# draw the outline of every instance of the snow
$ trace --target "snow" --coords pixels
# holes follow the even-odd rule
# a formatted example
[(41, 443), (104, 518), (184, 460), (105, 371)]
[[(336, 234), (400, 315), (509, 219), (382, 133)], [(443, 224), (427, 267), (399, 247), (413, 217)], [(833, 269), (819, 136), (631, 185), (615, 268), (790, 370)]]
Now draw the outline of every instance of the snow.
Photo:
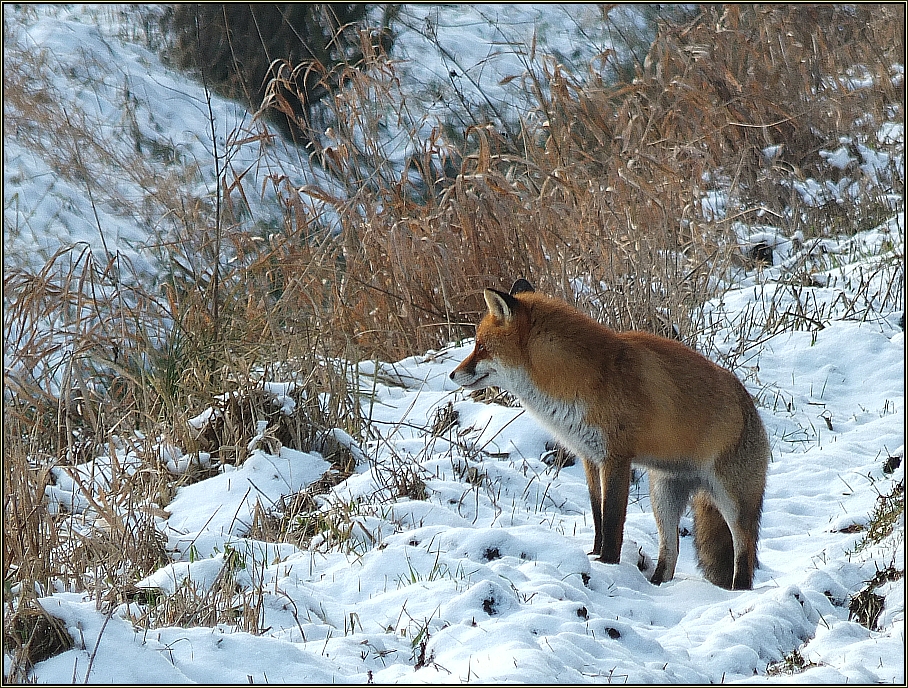
[[(553, 5), (515, 4), (452, 5), (447, 7), (420, 3), (402, 5), (394, 48), (395, 56), (407, 61), (403, 64), (406, 79), (425, 88), (423, 101), (428, 113), (440, 114), (450, 110), (452, 102), (470, 103), (473, 110), (483, 106), (505, 119), (532, 115), (524, 92), (517, 87), (533, 61), (532, 45), (551, 51), (558, 60), (585, 68), (615, 44), (603, 20), (601, 7), (594, 4)], [(633, 19), (633, 13), (619, 7), (616, 11), (628, 22)]]
[(224, 466), (221, 475), (181, 488), (168, 508), (171, 513), (167, 528), (187, 536), (210, 532), (223, 536), (248, 531), (255, 503), (273, 504), (284, 494), (291, 494), (310, 484), (322, 476), (330, 465), (319, 456), (282, 447), (278, 456), (268, 454), (259, 449), (253, 451), (240, 467)]
[[(253, 216), (266, 225), (281, 220), (272, 175), (278, 168), (297, 187), (316, 180), (327, 189), (332, 185), (292, 147), (278, 138), (266, 145), (254, 138), (258, 131), (250, 113), (238, 104), (212, 94), (209, 102), (203, 86), (162, 65), (159, 57), (144, 47), (117, 39), (114, 8), (88, 5), (32, 7), (35, 18), (4, 5), (5, 57), (27, 51), (40, 56), (40, 71), (28, 62), (22, 68), (53, 104), (65, 103), (65, 116), (86, 129), (92, 138), (80, 153), (62, 150), (53, 132), (35, 130), (38, 124), (22, 120), (14, 134), (4, 136), (4, 266), (12, 255), (38, 269), (59, 247), (83, 242), (102, 256), (113, 252), (135, 264), (140, 272), (153, 273), (156, 246), (180, 231), (176, 209), (168, 207), (165, 198), (177, 194), (189, 208), (194, 200), (209, 204), (217, 176), (210, 130), (215, 128), (220, 165), (231, 179), (246, 177), (250, 194), (232, 193), (232, 202), (239, 208), (250, 202)], [(78, 162), (85, 164), (90, 176), (61, 172)], [(64, 113), (48, 106), (60, 119), (53, 124), (60, 127)]]
[[(356, 473), (317, 500), (321, 515), (347, 510), (352, 527), (343, 543), (315, 538), (307, 549), (250, 538), (252, 516), (320, 479), (330, 465), (318, 453), (266, 446), (262, 426), (245, 462), (178, 490), (155, 521), (173, 560), (138, 583), (137, 588), (169, 594), (188, 587), (203, 594), (231, 574), (240, 594), (261, 594), (261, 634), (253, 635), (234, 626), (141, 628), (137, 601), (99, 610), (89, 593), (59, 592), (40, 598), (41, 606), (65, 623), (76, 647), (35, 665), (31, 676), (39, 683), (452, 683), (465, 681), (551, 683), (614, 682), (904, 683), (905, 655), (904, 581), (879, 587), (886, 602), (875, 631), (849, 620), (848, 602), (882, 567), (904, 564), (904, 516), (883, 542), (857, 550), (876, 500), (904, 480), (904, 465), (884, 473), (886, 458), (905, 455), (905, 340), (895, 312), (880, 312), (880, 288), (856, 294), (858, 284), (885, 285), (904, 250), (904, 219), (901, 215), (855, 237), (806, 246), (770, 227), (736, 227), (742, 243), (763, 241), (774, 248), (774, 266), (744, 273), (707, 309), (717, 326), (702, 348), (723, 361), (774, 315), (768, 305), (811, 303), (826, 325), (815, 331), (771, 331), (737, 361), (736, 371), (754, 396), (773, 445), (753, 591), (733, 592), (711, 586), (696, 569), (691, 537), (684, 535), (675, 579), (656, 587), (647, 581), (659, 546), (644, 473), (632, 487), (621, 564), (606, 565), (589, 558), (593, 528), (582, 465), (557, 468), (546, 461), (552, 440), (521, 408), (478, 402), (452, 384), (447, 375), (471, 349), (470, 342), (392, 363), (362, 361), (357, 372), (371, 438), (361, 444), (337, 427), (330, 434), (357, 459)], [(200, 162), (184, 192), (203, 198), (214, 179), (204, 92), (199, 86), (162, 67), (154, 53), (116, 39), (80, 7), (43, 8), (27, 23), (3, 7), (14, 43), (41, 45), (53, 59), (56, 88), (90, 112), (105, 136), (120, 140), (122, 107), (114, 80), (93, 82), (94, 92), (80, 96), (92, 74), (73, 71), (77, 65), (109, 64), (138, 100), (137, 121), (143, 135)], [(58, 175), (47, 158), (9, 134), (4, 135), (4, 261), (43, 261), (60, 246), (77, 241), (147, 260), (162, 216), (120, 213), (112, 197), (139, 198), (141, 185), (124, 175), (98, 205), (104, 246), (84, 188)], [(415, 27), (430, 22), (456, 60), (427, 61), (416, 30), (400, 36), (401, 57), (412, 59), (413, 80), (443, 79), (453, 67), (488, 88), (521, 68), (520, 58), (502, 46), (533, 36), (569, 47), (593, 8), (544, 10), (542, 5), (481, 7), (408, 5), (403, 9)], [(51, 508), (98, 519), (89, 496), (107, 489), (115, 462), (128, 472), (139, 468), (138, 449), (124, 444), (72, 471), (57, 467), (46, 497)], [(848, 141), (823, 154), (831, 166), (879, 175), (893, 161)], [(781, 295), (777, 278), (812, 251), (835, 257), (799, 294)], [(813, 203), (854, 198), (858, 192), (846, 176), (838, 186), (799, 181), (795, 188)], [(159, 461), (177, 475), (199, 465), (212, 470), (210, 456), (160, 444)], [(228, 100), (212, 99), (219, 136), (249, 122), (249, 114)], [(767, 676), (766, 667), (797, 651), (814, 665), (795, 675)], [(273, 379), (263, 386), (285, 413), (292, 413), (291, 384)], [(278, 145), (272, 154), (302, 179), (315, 173)], [(903, 126), (887, 122), (878, 139), (904, 141)], [(494, 20), (506, 11), (517, 36), (496, 34)], [(433, 435), (434, 420), (448, 408), (457, 422)], [(196, 428), (217, 414), (214, 409), (191, 409)], [(255, 157), (239, 146), (234, 164), (243, 170)], [(708, 203), (719, 217), (727, 200), (716, 192)], [(424, 484), (424, 500), (400, 483)], [(495, 95), (507, 101), (507, 83)]]
[[(885, 560), (900, 561), (904, 555), (903, 525), (886, 543), (883, 556), (852, 552), (861, 535), (846, 528), (867, 519), (878, 493), (888, 493), (905, 472), (882, 473), (882, 458), (904, 452), (904, 333), (886, 324), (836, 321), (817, 333), (784, 332), (764, 343), (748, 386), (757, 396), (773, 447), (754, 590), (734, 593), (709, 585), (696, 570), (690, 537), (683, 537), (677, 577), (655, 588), (638, 568), (638, 548), (654, 558), (658, 540), (643, 479), (633, 490), (621, 565), (604, 565), (586, 556), (593, 537), (583, 472), (579, 464), (556, 471), (542, 462), (547, 436), (519, 409), (474, 402), (451, 384), (446, 375), (469, 349), (466, 345), (396, 363), (393, 370), (410, 385), (377, 382), (373, 418), (381, 438), (361, 448), (370, 459), (323, 501), (358, 504), (358, 530), (346, 551), (305, 550), (243, 538), (256, 499), (266, 504), (317, 479), (328, 465), (317, 456), (282, 448), (278, 457), (257, 449), (242, 466), (179, 490), (161, 527), (177, 560), (137, 584), (172, 592), (187, 579), (206, 590), (222, 573), (226, 548), (242, 552), (245, 565), (236, 580), (263, 586), (265, 632), (258, 638), (227, 627), (139, 630), (115, 613), (106, 624), (90, 679), (94, 682), (166, 682), (307, 681), (387, 682), (515, 681), (541, 683), (604, 680), (689, 683), (749, 681), (799, 646), (817, 667), (798, 675), (797, 680), (833, 682), (903, 681), (904, 597), (899, 584), (891, 588), (878, 632), (848, 620), (847, 601)], [(41, 683), (83, 678), (105, 616), (77, 594), (60, 594), (41, 600), (86, 645), (40, 663), (34, 671)], [(424, 478), (428, 499), (392, 498), (383, 471), (404, 466)], [(452, 402), (460, 421), (440, 438), (426, 431), (437, 409)]]

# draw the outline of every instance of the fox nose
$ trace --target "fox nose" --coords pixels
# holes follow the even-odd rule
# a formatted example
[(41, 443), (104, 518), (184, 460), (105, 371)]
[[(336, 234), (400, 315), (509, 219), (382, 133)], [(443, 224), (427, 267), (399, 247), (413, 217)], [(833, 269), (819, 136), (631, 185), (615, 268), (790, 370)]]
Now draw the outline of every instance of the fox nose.
[(449, 378), (453, 380), (454, 378), (455, 372), (453, 371), (449, 374)]

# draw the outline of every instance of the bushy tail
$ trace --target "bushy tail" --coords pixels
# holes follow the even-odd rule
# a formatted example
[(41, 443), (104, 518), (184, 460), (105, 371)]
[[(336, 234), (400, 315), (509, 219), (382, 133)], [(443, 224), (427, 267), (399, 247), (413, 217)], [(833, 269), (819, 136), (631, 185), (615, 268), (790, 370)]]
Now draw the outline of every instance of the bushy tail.
[(735, 556), (731, 532), (726, 522), (706, 492), (700, 492), (693, 497), (694, 525), (694, 542), (700, 568), (707, 579), (715, 585), (730, 589), (733, 583)]

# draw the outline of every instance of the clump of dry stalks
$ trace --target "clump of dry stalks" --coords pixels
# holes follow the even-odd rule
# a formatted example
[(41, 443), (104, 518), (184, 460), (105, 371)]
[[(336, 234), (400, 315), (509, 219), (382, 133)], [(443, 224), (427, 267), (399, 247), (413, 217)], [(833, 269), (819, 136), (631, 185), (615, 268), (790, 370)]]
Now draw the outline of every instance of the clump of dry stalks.
[[(336, 200), (326, 189), (302, 189), (334, 205), (344, 230), (332, 248), (345, 267), (341, 279), (329, 280), (330, 291), (320, 288), (324, 275), (305, 274), (305, 293), (321, 293), (331, 330), (353, 335), (358, 348), (388, 358), (437, 346), (469, 333), (481, 310), (481, 288), (509, 285), (516, 276), (527, 277), (545, 291), (578, 302), (617, 327), (667, 331), (670, 322), (688, 342), (698, 327), (697, 305), (712, 294), (710, 276), (721, 275), (738, 248), (729, 224), (768, 217), (783, 233), (808, 228), (811, 234), (840, 230), (872, 208), (806, 208), (790, 185), (791, 180), (844, 175), (824, 164), (819, 150), (837, 146), (839, 135), (854, 134), (857, 121), (870, 133), (901, 100), (904, 87), (897, 68), (904, 15), (894, 8), (727, 6), (706, 8), (688, 24), (664, 27), (632, 83), (606, 84), (596, 74), (576, 75), (548, 57), (528, 64), (523, 79), (535, 97), (544, 129), (521, 121), (517, 139), (508, 139), (491, 126), (467, 129), (464, 150), (455, 153), (438, 137), (419, 140), (403, 176), (373, 143), (376, 103), (400, 103), (393, 63), (377, 53), (339, 78), (347, 87), (330, 99), (332, 127), (328, 138), (313, 134), (314, 160), (343, 178), (349, 193)], [(706, 193), (729, 189), (728, 215), (718, 220), (701, 205)], [(872, 79), (873, 88), (854, 88), (852, 79)], [(315, 256), (303, 253), (299, 263), (301, 274)]]
[[(163, 440), (237, 464), (266, 409), (256, 391), (262, 378), (296, 380), (300, 413), (280, 428), (280, 442), (307, 449), (326, 428), (341, 427), (356, 436), (363, 430), (352, 372), (361, 357), (396, 359), (467, 337), (482, 310), (480, 290), (525, 276), (545, 292), (574, 301), (616, 328), (645, 328), (692, 342), (702, 326), (698, 310), (741, 251), (730, 224), (769, 216), (782, 233), (855, 231), (878, 219), (884, 192), (902, 193), (903, 178), (894, 176), (890, 189), (867, 189), (868, 204), (820, 209), (803, 205), (790, 180), (844, 174), (821, 163), (820, 149), (838, 145), (839, 135), (868, 136), (886, 119), (903, 117), (904, 81), (893, 67), (904, 62), (904, 7), (860, 4), (852, 6), (707, 6), (687, 24), (664, 26), (631, 83), (606, 84), (595, 69), (578, 76), (548, 57), (527, 62), (523, 79), (545, 127), (519, 121), (517, 138), (504, 137), (493, 126), (469, 128), (460, 149), (446, 141), (440, 125), (423, 137), (419, 119), (409, 133), (413, 149), (404, 172), (382, 146), (381, 121), (408, 109), (393, 63), (364, 37), (364, 60), (324, 79), (345, 85), (326, 100), (330, 137), (301, 120), (312, 132), (312, 162), (332, 171), (347, 193), (312, 187), (296, 190), (284, 179), (285, 229), (264, 242), (242, 232), (191, 232), (224, 221), (211, 205), (197, 204), (172, 252), (171, 277), (157, 290), (144, 287), (143, 275), (120, 257), (100, 259), (85, 247), (62, 249), (42, 270), (8, 269), (4, 273), (5, 401), (3, 431), (3, 564), (5, 615), (35, 614), (30, 599), (57, 589), (92, 590), (100, 604), (130, 599), (132, 583), (167, 560), (152, 517), (187, 476), (168, 475), (151, 446)], [(77, 465), (103, 453), (115, 455), (114, 438), (133, 438), (142, 469), (117, 475), (90, 531), (73, 528), (74, 514), (49, 512), (44, 495), (55, 468)], [(229, 614), (227, 601), (213, 612), (187, 591), (182, 608), (161, 609), (155, 623), (213, 623)], [(227, 391), (244, 400), (208, 437), (191, 432), (187, 421)], [(300, 192), (327, 204), (343, 228), (337, 235), (303, 208)], [(218, 268), (190, 276), (178, 268), (189, 253), (210, 257)], [(717, 219), (702, 204), (713, 189), (728, 192), (727, 214)], [(225, 265), (215, 236), (242, 259)], [(287, 536), (287, 528), (261, 522), (257, 528)], [(872, 80), (873, 88), (855, 88), (850, 79)], [(38, 628), (20, 618), (13, 628)], [(337, 460), (348, 471), (349, 456)]]

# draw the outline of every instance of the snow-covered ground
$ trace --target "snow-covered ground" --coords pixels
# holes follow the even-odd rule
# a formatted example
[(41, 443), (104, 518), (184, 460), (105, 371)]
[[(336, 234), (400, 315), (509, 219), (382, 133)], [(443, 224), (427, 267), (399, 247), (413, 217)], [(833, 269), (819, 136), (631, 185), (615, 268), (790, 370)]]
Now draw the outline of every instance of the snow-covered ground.
[[(582, 466), (551, 466), (550, 439), (522, 409), (474, 400), (454, 387), (447, 374), (469, 352), (469, 343), (391, 363), (361, 363), (358, 378), (372, 439), (359, 446), (337, 431), (358, 457), (356, 473), (318, 500), (324, 514), (344, 510), (353, 526), (341, 544), (316, 541), (307, 549), (246, 538), (257, 503), (267, 508), (319, 479), (329, 465), (322, 456), (260, 442), (242, 465), (179, 490), (157, 522), (174, 561), (137, 584), (166, 594), (186, 585), (203, 592), (231, 575), (241, 595), (259, 591), (263, 633), (254, 636), (230, 626), (140, 629), (132, 622), (144, 613), (137, 602), (98, 611), (90, 593), (61, 592), (41, 598), (42, 607), (65, 622), (76, 647), (35, 665), (32, 677), (40, 683), (417, 682), (723, 682), (903, 683), (905, 679), (904, 579), (885, 583), (876, 590), (886, 600), (874, 631), (849, 619), (849, 600), (890, 563), (904, 571), (904, 514), (882, 542), (857, 549), (879, 495), (889, 495), (904, 478), (904, 464), (892, 470), (890, 457), (904, 457), (904, 332), (896, 312), (874, 308), (872, 285), (905, 277), (894, 256), (904, 256), (904, 219), (900, 216), (852, 238), (826, 241), (811, 284), (784, 296), (774, 293), (786, 266), (798, 264), (813, 247), (777, 243), (776, 265), (760, 273), (741, 273), (732, 288), (710, 307), (717, 327), (708, 350), (722, 356), (779, 313), (769, 310), (796, 298), (823, 315), (825, 327), (812, 332), (780, 330), (738, 357), (737, 372), (754, 395), (771, 438), (772, 450), (754, 590), (734, 593), (709, 585), (696, 570), (691, 538), (683, 536), (676, 579), (656, 588), (636, 564), (654, 559), (658, 542), (644, 473), (632, 490), (622, 563), (609, 566), (590, 559), (592, 524)], [(198, 162), (194, 174), (182, 179), (187, 193), (204, 198), (216, 178), (210, 150), (208, 107), (201, 87), (162, 67), (154, 53), (117, 39), (78, 7), (46, 9), (10, 29), (14, 40), (47, 47), (57, 95), (82, 103), (114, 142), (122, 135), (124, 88), (136, 97), (135, 128), (121, 145), (153, 141)], [(41, 260), (62, 244), (79, 241), (142, 255), (163, 219), (138, 212), (145, 185), (109, 169), (94, 188), (103, 240), (84, 187), (58, 174), (51, 158), (4, 132), (4, 265)], [(76, 480), (59, 468), (47, 495), (50, 505), (90, 516), (91, 506), (77, 484), (95, 480), (101, 491), (112, 457), (96, 457)], [(226, 137), (250, 118), (233, 103), (212, 99), (219, 134)], [(797, 651), (811, 666), (796, 675), (766, 676), (766, 667)], [(403, 475), (424, 486), (424, 499), (398, 496), (393, 477)], [(275, 154), (304, 181), (311, 172), (293, 151), (278, 147)], [(191, 457), (168, 445), (161, 456), (174, 471), (184, 470)], [(121, 471), (139, 463), (125, 444), (115, 457)], [(86, 64), (108, 65), (105, 79), (78, 72)], [(238, 171), (257, 158), (239, 146), (234, 160)], [(278, 405), (287, 404), (284, 387), (268, 386)], [(435, 22), (463, 22), (463, 6)], [(479, 53), (460, 58), (474, 67), (484, 59)]]
[[(904, 333), (892, 321), (834, 321), (820, 332), (785, 332), (765, 342), (750, 366), (747, 386), (757, 396), (773, 447), (754, 590), (734, 593), (711, 586), (696, 570), (691, 538), (683, 537), (677, 577), (656, 588), (637, 567), (638, 550), (654, 558), (658, 539), (643, 477), (633, 492), (621, 565), (604, 565), (587, 557), (593, 532), (583, 472), (579, 464), (557, 470), (546, 463), (548, 437), (521, 409), (474, 401), (454, 388), (447, 374), (469, 350), (468, 344), (386, 365), (362, 364), (363, 401), (381, 438), (364, 446), (359, 471), (326, 496), (322, 509), (355, 504), (354, 528), (343, 548), (305, 550), (244, 539), (256, 501), (267, 505), (317, 479), (328, 466), (320, 456), (283, 449), (275, 455), (258, 449), (240, 468), (181, 489), (159, 524), (177, 560), (138, 584), (172, 591), (187, 579), (204, 591), (225, 568), (225, 552), (241, 552), (240, 584), (264, 589), (264, 633), (257, 637), (225, 627), (136, 630), (122, 605), (109, 620), (80, 594), (57, 594), (41, 602), (85, 644), (36, 666), (39, 681), (81, 680), (103, 629), (90, 680), (96, 682), (170, 681), (254, 682), (401, 682), (517, 681), (539, 683), (601, 681), (702, 683), (764, 680), (765, 667), (797, 649), (816, 666), (783, 682), (902, 682), (904, 675), (904, 590), (902, 580), (881, 587), (886, 603), (875, 632), (849, 620), (848, 602), (879, 569), (904, 561), (904, 522), (880, 544), (853, 552), (879, 494), (889, 494), (904, 475), (904, 466), (885, 474), (886, 459), (904, 453)], [(427, 499), (396, 498), (389, 490), (388, 471), (409, 471), (425, 480)], [(725, 302), (754, 303), (762, 288), (749, 285), (728, 294)], [(437, 414), (450, 404), (457, 423), (433, 435)]]

